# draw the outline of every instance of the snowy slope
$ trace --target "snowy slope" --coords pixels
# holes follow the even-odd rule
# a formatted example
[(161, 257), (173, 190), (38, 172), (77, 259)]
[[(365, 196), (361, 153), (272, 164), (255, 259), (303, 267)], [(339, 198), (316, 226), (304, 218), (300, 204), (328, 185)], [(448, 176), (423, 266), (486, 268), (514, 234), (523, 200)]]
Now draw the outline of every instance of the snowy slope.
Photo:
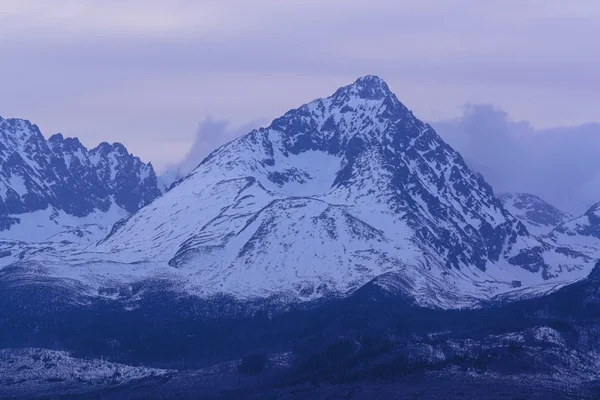
[(173, 170), (167, 170), (158, 176), (158, 181), (159, 187), (163, 193), (169, 190), (174, 185), (179, 181), (185, 177), (185, 175), (182, 171), (178, 168)]
[(147, 204), (160, 194), (152, 165), (143, 163), (118, 143), (111, 145), (104, 143), (89, 151), (75, 138), (64, 138), (60, 133), (47, 140), (43, 137), (37, 126), (23, 119), (0, 119), (0, 237), (33, 241), (43, 240), (62, 231), (71, 229), (81, 224), (98, 224), (109, 225)]
[(596, 259), (600, 259), (600, 203), (593, 206), (582, 215), (576, 218), (570, 220), (556, 227), (548, 236), (549, 239), (558, 245), (571, 248), (572, 249), (586, 254)]
[(17, 392), (21, 388), (26, 388), (31, 391), (37, 389), (42, 393), (46, 390), (55, 390), (59, 387), (69, 387), (69, 385), (81, 385), (82, 383), (99, 387), (120, 385), (124, 383), (143, 378), (166, 375), (171, 371), (141, 367), (136, 367), (99, 360), (88, 360), (71, 357), (67, 352), (33, 348), (25, 348), (23, 349), (0, 349), (0, 392), (4, 393), (11, 390)]
[(323, 99), (315, 100), (274, 120), (271, 126), (254, 131), (214, 151), (183, 181), (146, 207), (115, 225), (109, 235), (98, 244), (94, 254), (105, 254), (110, 262), (131, 263), (153, 265), (169, 263), (169, 274), (180, 276), (186, 290), (204, 295), (223, 293), (250, 298), (280, 294), (309, 299), (330, 293), (344, 294), (383, 274), (396, 274), (403, 282), (402, 288), (423, 303), (451, 307), (459, 305), (456, 296), (467, 298), (486, 298), (512, 289), (515, 280), (526, 286), (550, 281), (564, 282), (583, 277), (591, 268), (591, 258), (530, 236), (523, 224), (506, 211), (482, 177), (471, 172), (460, 157), (429, 125), (420, 122), (392, 93), (379, 77), (367, 76)]
[(520, 220), (527, 228), (529, 233), (537, 236), (548, 234), (553, 229), (559, 225), (573, 219), (573, 216), (554, 207), (537, 196), (525, 193), (504, 193), (497, 196), (502, 202), (505, 209)]

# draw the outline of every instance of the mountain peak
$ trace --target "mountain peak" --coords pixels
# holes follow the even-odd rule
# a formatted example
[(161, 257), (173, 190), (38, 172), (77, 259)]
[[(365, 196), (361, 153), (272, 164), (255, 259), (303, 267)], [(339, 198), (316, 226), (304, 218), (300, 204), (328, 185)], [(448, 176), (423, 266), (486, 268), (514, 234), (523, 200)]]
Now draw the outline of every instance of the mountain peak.
[(44, 139), (37, 125), (33, 124), (28, 120), (19, 118), (7, 118), (9, 119), (0, 118), (0, 131), (3, 131), (3, 134), (9, 134), (15, 140), (27, 140), (34, 138), (38, 141)]
[(600, 212), (600, 203), (596, 203), (588, 209), (585, 213), (585, 215), (592, 215), (599, 214)]
[(373, 75), (367, 75), (357, 79), (355, 82), (347, 86), (340, 88), (335, 95), (344, 94), (358, 97), (362, 99), (373, 100), (381, 100), (392, 94), (386, 82), (380, 77)]
[(50, 146), (53, 150), (58, 146), (59, 146), (65, 149), (71, 149), (74, 151), (78, 149), (82, 149), (87, 152), (87, 148), (81, 143), (77, 137), (64, 137), (62, 133), (56, 133), (49, 138), (48, 142)]
[(512, 215), (516, 217), (524, 223), (530, 233), (534, 235), (543, 235), (548, 233), (557, 226), (564, 223), (574, 217), (563, 211), (558, 209), (537, 196), (529, 193), (503, 193), (498, 195), (498, 199), (502, 202), (504, 206)]
[(53, 135), (48, 139), (48, 141), (55, 142), (59, 142), (64, 140), (64, 135), (63, 137), (62, 133), (57, 133)]
[(93, 153), (97, 153), (98, 152), (106, 154), (115, 151), (123, 154), (127, 156), (128, 152), (124, 145), (118, 142), (113, 142), (112, 144), (105, 141), (101, 143), (90, 151)]
[(587, 260), (581, 253), (564, 251), (530, 236), (522, 223), (507, 212), (483, 178), (470, 171), (460, 155), (444, 142), (431, 127), (416, 118), (397, 98), (379, 76), (365, 76), (336, 91), (332, 96), (316, 99), (275, 119), (270, 126), (249, 132), (210, 153), (191, 174), (155, 201), (113, 227), (112, 233), (94, 247), (95, 254), (108, 253), (113, 261), (165, 263), (177, 274), (191, 274), (190, 286), (201, 288), (203, 295), (224, 294), (249, 298), (275, 295), (308, 300), (334, 293), (349, 293), (380, 275), (394, 273), (395, 285), (386, 280), (385, 286), (409, 289), (418, 303), (452, 307), (512, 289), (513, 276), (523, 277), (523, 285), (561, 277), (562, 271), (576, 271), (587, 266)]
[[(98, 155), (86, 149), (77, 138), (70, 138), (58, 133), (47, 139), (42, 135), (37, 126), (24, 119), (0, 119), (0, 186), (3, 190), (0, 196), (0, 238), (29, 238), (44, 239), (80, 218), (94, 222), (101, 214), (103, 222), (110, 223), (115, 221), (111, 218), (121, 218), (126, 212), (133, 212), (148, 203), (160, 194), (152, 167), (142, 163), (135, 156), (129, 156), (126, 149), (120, 145), (105, 146), (120, 151)], [(35, 221), (35, 225), (28, 224), (30, 220)]]
[(389, 91), (387, 84), (383, 79), (376, 75), (366, 75), (358, 78), (353, 84), (354, 85), (365, 87), (379, 87), (388, 91)]

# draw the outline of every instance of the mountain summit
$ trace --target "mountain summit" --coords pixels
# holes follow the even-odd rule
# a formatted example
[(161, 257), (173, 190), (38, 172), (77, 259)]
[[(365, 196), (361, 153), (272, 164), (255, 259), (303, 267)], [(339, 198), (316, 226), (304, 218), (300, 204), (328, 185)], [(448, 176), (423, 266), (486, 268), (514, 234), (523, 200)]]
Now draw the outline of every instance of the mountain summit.
[(589, 208), (583, 215), (570, 219), (554, 228), (548, 235), (548, 239), (552, 240), (556, 245), (571, 248), (588, 255), (597, 259), (600, 252), (600, 202)]
[(160, 194), (155, 173), (151, 165), (128, 153), (123, 145), (104, 143), (89, 151), (75, 138), (66, 138), (61, 134), (56, 134), (46, 141), (38, 127), (23, 119), (0, 119), (0, 238), (28, 240), (44, 240), (55, 234), (78, 225), (95, 224), (108, 225), (147, 204)]
[(258, 129), (215, 150), (181, 183), (124, 221), (119, 222), (94, 251), (109, 254), (120, 262), (168, 263), (172, 274), (184, 274), (187, 289), (207, 295), (222, 293), (245, 297), (281, 295), (310, 299), (329, 294), (346, 294), (374, 279), (388, 286), (392, 276), (396, 289), (406, 292), (422, 303), (452, 307), (509, 290), (516, 284), (531, 285), (550, 280), (575, 279), (591, 268), (589, 259), (575, 252), (567, 252), (530, 236), (525, 226), (506, 211), (482, 177), (470, 171), (459, 154), (446, 144), (430, 126), (417, 119), (396, 97), (381, 78), (368, 75), (326, 97), (299, 107), (274, 120), (269, 127)]
[(369, 100), (381, 100), (388, 96), (393, 95), (385, 81), (379, 77), (374, 75), (367, 75), (356, 80), (353, 84), (341, 88), (332, 96), (335, 97), (347, 96), (348, 98), (353, 97)]
[(536, 235), (542, 235), (550, 233), (550, 231), (559, 225), (573, 219), (573, 216), (554, 207), (535, 195), (524, 193), (504, 193), (498, 196), (505, 208), (513, 215), (521, 220), (525, 225), (530, 233)]

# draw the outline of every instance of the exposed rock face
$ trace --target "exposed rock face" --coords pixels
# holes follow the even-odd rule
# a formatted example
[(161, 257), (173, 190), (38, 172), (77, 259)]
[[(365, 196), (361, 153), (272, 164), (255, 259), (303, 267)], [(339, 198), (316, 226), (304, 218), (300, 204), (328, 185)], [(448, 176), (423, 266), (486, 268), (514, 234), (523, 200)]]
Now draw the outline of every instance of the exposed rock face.
[(0, 119), (0, 234), (6, 237), (31, 237), (44, 238), (62, 229), (62, 225), (70, 226), (102, 219), (104, 223), (113, 223), (117, 219), (146, 205), (160, 194), (155, 173), (150, 164), (145, 164), (131, 154), (119, 143), (111, 145), (104, 143), (89, 151), (75, 138), (64, 138), (60, 133), (46, 140), (37, 127), (24, 119)]
[(573, 219), (572, 215), (562, 211), (549, 204), (537, 196), (525, 193), (505, 193), (498, 196), (504, 206), (511, 214), (519, 219), (527, 228), (529, 232), (534, 235), (543, 235), (547, 234), (557, 226)]
[(518, 280), (524, 285), (559, 277), (562, 273), (585, 274), (590, 260), (575, 252), (567, 254), (531, 236), (521, 222), (506, 211), (482, 176), (470, 171), (459, 154), (443, 141), (430, 126), (417, 119), (396, 97), (382, 79), (369, 75), (335, 92), (331, 97), (316, 100), (275, 119), (269, 127), (253, 131), (213, 151), (193, 172), (156, 201), (117, 225), (97, 249), (128, 262), (159, 261), (194, 275), (190, 283), (206, 292), (220, 292), (243, 296), (260, 296), (292, 292), (305, 300), (333, 293), (346, 293), (385, 273), (400, 278), (404, 289), (427, 302), (457, 302), (456, 295), (476, 296), (514, 286), (511, 281)]

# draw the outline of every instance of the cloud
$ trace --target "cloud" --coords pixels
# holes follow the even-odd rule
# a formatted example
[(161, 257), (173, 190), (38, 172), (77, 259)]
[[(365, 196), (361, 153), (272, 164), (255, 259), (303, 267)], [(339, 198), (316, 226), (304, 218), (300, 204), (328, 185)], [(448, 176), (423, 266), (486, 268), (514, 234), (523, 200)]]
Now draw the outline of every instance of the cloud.
[(185, 175), (192, 171), (211, 151), (226, 143), (239, 137), (263, 125), (264, 120), (254, 120), (235, 127), (230, 121), (222, 119), (215, 119), (212, 117), (208, 117), (200, 123), (193, 142), (183, 159), (178, 162), (167, 164), (164, 171), (178, 174), (180, 176)]
[(578, 123), (594, 119), (600, 104), (600, 53), (595, 51), (600, 33), (600, 1), (581, 0), (574, 4), (560, 0), (374, 0), (369, 2), (354, 0), (253, 0), (172, 0), (59, 0), (0, 0), (0, 75), (2, 79), (0, 116), (30, 118), (49, 134), (59, 131), (91, 144), (104, 140), (124, 142), (132, 152), (160, 167), (184, 155), (198, 121), (215, 114), (238, 125), (260, 116), (273, 118), (312, 99), (328, 95), (364, 74), (380, 74), (404, 103), (423, 119), (456, 117), (459, 104), (491, 102), (505, 105), (513, 117), (530, 120), (536, 127)]
[[(437, 129), (462, 153), (473, 168), (483, 173), (498, 191), (524, 191), (536, 193), (564, 209), (578, 211), (599, 200), (600, 168), (597, 163), (599, 125), (581, 123), (598, 120), (600, 105), (600, 52), (596, 51), (600, 28), (600, 3), (596, 0), (569, 2), (562, 0), (370, 0), (289, 0), (200, 0), (102, 0), (0, 0), (0, 70), (1, 84), (0, 116), (30, 118), (48, 136), (56, 132), (78, 137), (90, 147), (104, 140), (123, 142), (129, 150), (162, 170), (168, 165), (192, 169), (209, 150), (250, 129), (246, 123), (260, 117), (274, 118), (315, 98), (326, 96), (363, 74), (380, 74), (403, 102), (422, 120), (438, 120)], [(507, 112), (481, 103), (503, 104)], [(478, 104), (465, 107), (460, 115), (459, 104)], [(203, 121), (197, 134), (193, 136), (198, 121)], [(223, 120), (209, 119), (210, 114)]]
[(592, 123), (541, 129), (535, 129), (530, 122), (513, 120), (504, 110), (490, 105), (465, 105), (462, 117), (436, 122), (431, 124), (447, 142), (463, 155), (464, 159), (471, 168), (481, 173), (497, 192), (526, 192), (536, 194), (557, 207), (578, 214), (584, 212), (586, 208), (600, 201), (600, 124)]
[(49, 38), (63, 38), (75, 34), (99, 34), (111, 36), (123, 36), (158, 35), (195, 32), (213, 32), (223, 26), (223, 22), (227, 17), (225, 9), (214, 2), (206, 1), (197, 4), (187, 1), (175, 0), (168, 2), (149, 0), (130, 0), (126, 1), (114, 0), (60, 0), (51, 3), (43, 0), (20, 0), (16, 2), (9, 0), (0, 0), (0, 20), (3, 24), (1, 29), (5, 31), (9, 29), (48, 30), (50, 34)]

